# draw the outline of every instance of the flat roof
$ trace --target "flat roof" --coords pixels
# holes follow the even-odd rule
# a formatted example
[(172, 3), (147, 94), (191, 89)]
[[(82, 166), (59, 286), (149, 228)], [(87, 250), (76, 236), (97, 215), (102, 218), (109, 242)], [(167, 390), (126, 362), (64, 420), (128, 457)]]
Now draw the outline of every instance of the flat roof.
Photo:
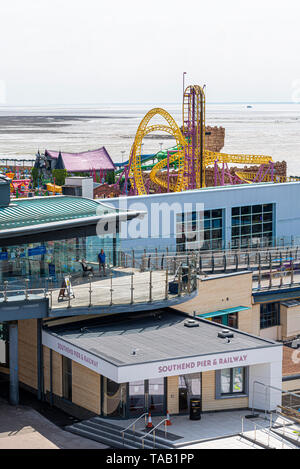
[(103, 214), (106, 210), (107, 213), (114, 211), (110, 208), (103, 206), (94, 200), (80, 197), (62, 196), (53, 196), (51, 197), (40, 197), (19, 199), (15, 199), (10, 202), (9, 206), (0, 208), (0, 231), (4, 229), (6, 230), (30, 225), (30, 226), (38, 224), (48, 223), (53, 221), (57, 222), (77, 218), (84, 218), (90, 216), (95, 216), (99, 213), (99, 209)]
[(133, 218), (141, 213), (132, 211), (121, 211), (98, 201), (86, 198), (73, 196), (51, 196), (49, 197), (41, 197), (18, 199), (14, 199), (8, 206), (0, 207), (0, 238), (35, 232), (42, 230), (58, 230), (67, 227), (87, 224), (92, 223), (96, 224), (101, 217), (117, 216), (121, 219), (128, 215), (128, 219)]
[[(235, 352), (270, 347), (278, 347), (278, 343), (250, 335), (244, 332), (228, 328), (234, 332), (234, 337), (230, 339), (230, 344), (227, 340), (218, 337), (219, 331), (224, 330), (224, 326), (201, 319), (195, 318), (200, 327), (186, 327), (185, 322), (192, 317), (169, 309), (164, 309), (145, 313), (139, 313), (118, 317), (117, 321), (112, 317), (99, 318), (78, 322), (51, 326), (51, 320), (45, 327), (45, 331), (59, 339), (90, 353), (116, 366), (134, 365), (159, 361), (177, 359), (228, 352)], [(131, 353), (135, 350), (136, 354)]]

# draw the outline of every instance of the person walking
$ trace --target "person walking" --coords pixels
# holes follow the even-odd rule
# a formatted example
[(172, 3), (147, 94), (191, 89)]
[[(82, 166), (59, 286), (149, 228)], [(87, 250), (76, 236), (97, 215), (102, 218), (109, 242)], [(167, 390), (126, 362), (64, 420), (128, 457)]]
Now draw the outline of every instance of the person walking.
[(101, 269), (103, 269), (103, 275), (106, 276), (106, 272), (105, 267), (106, 257), (103, 249), (102, 248), (99, 254), (98, 253), (99, 268), (99, 272), (101, 275)]

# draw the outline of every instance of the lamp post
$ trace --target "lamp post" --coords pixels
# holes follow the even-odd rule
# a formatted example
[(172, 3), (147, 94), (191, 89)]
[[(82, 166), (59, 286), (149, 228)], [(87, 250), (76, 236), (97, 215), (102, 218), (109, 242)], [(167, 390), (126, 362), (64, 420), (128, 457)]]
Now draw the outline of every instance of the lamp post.
[(183, 96), (185, 92), (185, 76), (187, 73), (188, 72), (183, 72)]

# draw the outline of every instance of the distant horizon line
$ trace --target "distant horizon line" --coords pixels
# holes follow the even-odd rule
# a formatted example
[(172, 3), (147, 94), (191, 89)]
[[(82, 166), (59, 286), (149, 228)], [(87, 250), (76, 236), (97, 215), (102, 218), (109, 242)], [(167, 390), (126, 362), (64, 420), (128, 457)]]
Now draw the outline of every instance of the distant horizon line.
[[(31, 108), (36, 107), (54, 107), (58, 106), (60, 107), (65, 106), (88, 106), (111, 105), (153, 105), (157, 104), (176, 105), (182, 105), (182, 102), (172, 102), (157, 101), (153, 102), (109, 102), (87, 103), (68, 103), (58, 104), (60, 103), (52, 104), (0, 104), (0, 108), (21, 107)], [(251, 105), (260, 104), (292, 104), (296, 105), (300, 103), (296, 103), (291, 101), (209, 101), (205, 104), (209, 105), (218, 104), (222, 105), (231, 104)]]

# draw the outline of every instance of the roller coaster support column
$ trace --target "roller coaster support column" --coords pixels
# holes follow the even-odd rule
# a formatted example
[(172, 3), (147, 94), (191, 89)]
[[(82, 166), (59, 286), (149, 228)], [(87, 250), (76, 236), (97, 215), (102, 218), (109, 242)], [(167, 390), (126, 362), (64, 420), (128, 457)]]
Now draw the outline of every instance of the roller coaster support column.
[(214, 186), (217, 187), (218, 178), (219, 174), (218, 167), (218, 160), (216, 160), (214, 164)]
[(170, 163), (169, 164), (170, 160), (169, 150), (167, 153), (167, 190), (169, 194), (170, 190)]
[(274, 163), (272, 162), (270, 162), (271, 172), (271, 181), (274, 182)]

